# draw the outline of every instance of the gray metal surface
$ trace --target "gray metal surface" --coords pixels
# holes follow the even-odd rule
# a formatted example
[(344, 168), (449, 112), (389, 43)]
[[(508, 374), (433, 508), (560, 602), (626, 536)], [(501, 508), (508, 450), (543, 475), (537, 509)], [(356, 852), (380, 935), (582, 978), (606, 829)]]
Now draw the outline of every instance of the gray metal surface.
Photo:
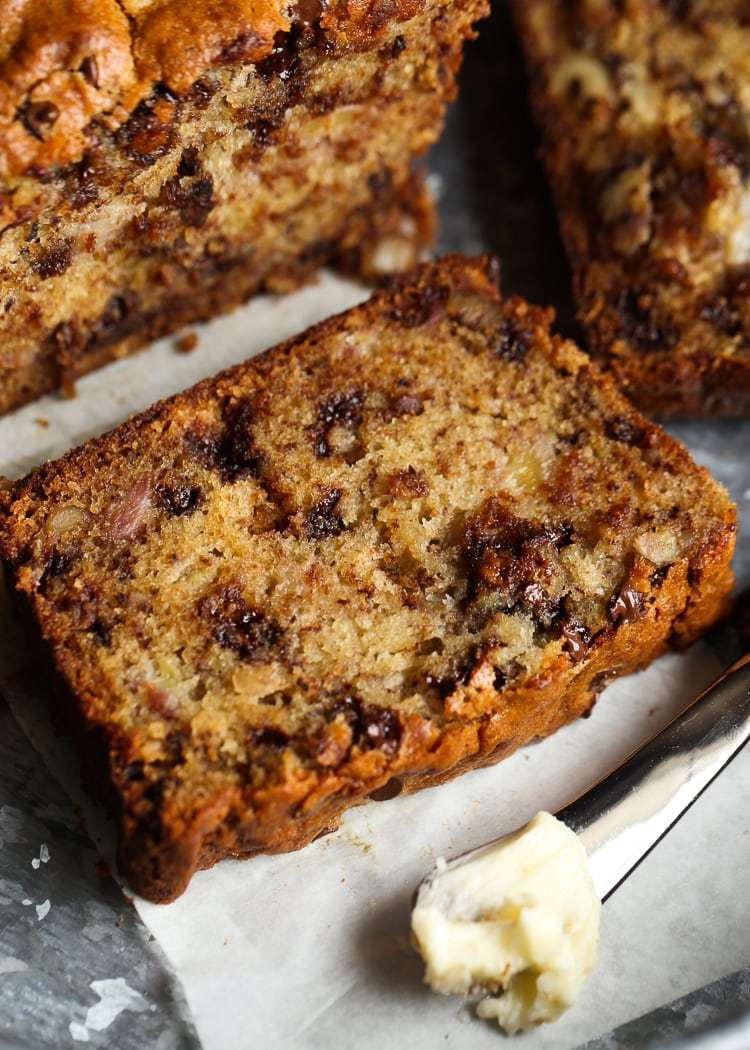
[[(109, 873), (102, 869), (71, 802), (50, 775), (14, 721), (6, 705), (0, 701), (0, 1047), (4, 1050), (51, 1050), (85, 1041), (91, 1046), (164, 1050), (190, 1050), (197, 1045), (178, 984), (171, 978), (158, 950)], [(108, 1020), (100, 1009), (92, 1015), (87, 1012), (101, 1000), (97, 987), (110, 1002), (118, 991), (131, 1005), (100, 1030), (86, 1025), (87, 1018), (96, 1025)], [(92, 982), (124, 980), (126, 985), (97, 985), (92, 989)]]
[[(129, 1050), (144, 1047), (166, 1050), (198, 1046), (179, 992), (160, 953), (110, 877), (97, 873), (95, 853), (79, 825), (72, 806), (46, 771), (0, 700), (0, 1050), (38, 1050), (79, 1045), (71, 1033), (72, 1022), (81, 1041), (84, 1026), (89, 1045)], [(566, 269), (553, 214), (535, 152), (534, 135), (526, 107), (522, 73), (503, 7), (499, 5), (478, 41), (470, 47), (463, 75), (463, 95), (450, 114), (445, 137), (433, 153), (431, 167), (441, 199), (440, 251), (496, 251), (502, 259), (504, 289), (557, 307), (560, 329), (576, 335)], [(750, 1008), (750, 972), (744, 970), (637, 1020), (588, 1046), (586, 1050), (622, 1050), (657, 1046), (720, 1021), (743, 1005)], [(750, 459), (741, 452), (750, 446), (750, 423), (686, 424), (670, 428), (730, 489), (741, 508), (743, 532), (750, 507)], [(105, 1029), (86, 1026), (87, 1013), (100, 999), (91, 982), (123, 978), (128, 985), (127, 1006)], [(728, 1050), (750, 1044), (733, 1026), (713, 1033), (710, 1050)], [(750, 544), (741, 536), (737, 563), (740, 579), (750, 585)], [(713, 640), (728, 664), (733, 646), (728, 636), (718, 632)], [(42, 861), (42, 842), (48, 847), (49, 859)]]

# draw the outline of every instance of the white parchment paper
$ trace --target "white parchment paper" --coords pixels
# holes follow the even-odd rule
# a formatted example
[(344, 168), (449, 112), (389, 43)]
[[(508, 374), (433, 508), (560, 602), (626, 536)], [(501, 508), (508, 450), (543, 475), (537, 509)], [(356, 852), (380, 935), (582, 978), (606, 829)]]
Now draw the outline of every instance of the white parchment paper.
[[(506, 1039), (495, 1026), (476, 1020), (469, 1004), (432, 995), (421, 983), (421, 963), (408, 945), (408, 914), (412, 890), (439, 855), (451, 856), (512, 829), (541, 809), (555, 811), (592, 784), (680, 710), (719, 670), (717, 658), (700, 644), (687, 654), (666, 656), (647, 671), (615, 684), (604, 693), (591, 716), (494, 767), (417, 795), (369, 805), (348, 814), (340, 831), (294, 854), (223, 863), (196, 876), (184, 896), (167, 908), (136, 900), (136, 907), (178, 972), (205, 1050), (238, 1050), (258, 1046), (432, 1050), (440, 1046), (478, 1049), (502, 1046)], [(512, 1040), (517, 1048), (571, 1048), (750, 962), (750, 805), (750, 755), (742, 753), (605, 906), (599, 965), (577, 1007), (556, 1024)], [(358, 300), (365, 293), (356, 285), (325, 275), (319, 284), (283, 299), (263, 300), (200, 328), (200, 346), (188, 355), (177, 354), (168, 340), (82, 380), (76, 400), (46, 399), (0, 420), (0, 472), (15, 477), (155, 401)], [(27, 668), (23, 642), (0, 610), (0, 681), (15, 715), (68, 791), (81, 795), (75, 764), (67, 743), (51, 733), (44, 698)], [(89, 827), (105, 853), (112, 847), (100, 816), (80, 797)]]

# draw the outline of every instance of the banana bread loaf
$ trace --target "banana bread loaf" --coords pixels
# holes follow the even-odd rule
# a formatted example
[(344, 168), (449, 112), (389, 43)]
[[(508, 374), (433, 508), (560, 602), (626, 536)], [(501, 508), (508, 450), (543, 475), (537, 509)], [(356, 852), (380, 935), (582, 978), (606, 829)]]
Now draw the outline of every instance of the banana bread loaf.
[(158, 406), (14, 484), (0, 512), (0, 554), (53, 659), (99, 783), (108, 786), (120, 816), (120, 865), (134, 889), (148, 899), (168, 901), (183, 890), (193, 871), (222, 857), (298, 848), (335, 823), (343, 810), (379, 790), (414, 790), (498, 759), (588, 711), (606, 680), (647, 663), (670, 642), (688, 643), (719, 614), (730, 586), (735, 514), (724, 492), (678, 443), (637, 414), (582, 352), (549, 332), (550, 314), (516, 299), (501, 301), (487, 261), (448, 257), (377, 293), (369, 302)]
[(660, 416), (738, 416), (750, 413), (750, 180), (750, 27), (747, 4), (737, 0), (672, 2), (597, 0), (511, 0), (528, 60), (532, 99), (542, 132), (543, 152), (572, 268), (579, 313), (593, 352), (608, 364), (625, 390), (645, 412)]
[(168, 331), (235, 305), (259, 289), (289, 290), (327, 260), (372, 277), (408, 268), (431, 236), (432, 213), (414, 163), (439, 134), (446, 100), (452, 97), (463, 43), (486, 8), (485, 0), (199, 0), (179, 3), (174, 0), (0, 0), (0, 412), (10, 409)]

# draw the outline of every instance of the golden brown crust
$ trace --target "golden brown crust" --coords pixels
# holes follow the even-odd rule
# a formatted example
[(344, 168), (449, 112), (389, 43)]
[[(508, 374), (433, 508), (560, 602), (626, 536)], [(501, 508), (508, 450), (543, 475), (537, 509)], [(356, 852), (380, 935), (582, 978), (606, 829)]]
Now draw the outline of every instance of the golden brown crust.
[(500, 300), (488, 261), (448, 257), (377, 293), (369, 302), (154, 408), (15, 484), (0, 509), (0, 550), (20, 598), (28, 603), (81, 723), (99, 785), (115, 795), (121, 826), (120, 865), (136, 891), (163, 902), (181, 893), (195, 869), (224, 857), (299, 848), (393, 778), (410, 791), (494, 761), (586, 712), (607, 679), (647, 663), (669, 643), (687, 644), (722, 611), (730, 585), (735, 513), (725, 494), (673, 439), (639, 416), (575, 346), (549, 334), (550, 314), (516, 299)]
[(552, 0), (513, 0), (512, 6), (528, 60), (532, 101), (542, 134), (543, 153), (572, 269), (578, 310), (592, 349), (644, 412), (661, 417), (740, 416), (750, 413), (750, 260), (747, 126), (750, 112), (750, 31), (745, 4), (737, 0), (692, 0), (688, 3), (663, 3), (652, 0), (581, 0), (565, 5)]
[(424, 0), (302, 0), (301, 4), (286, 0), (163, 0), (0, 0), (0, 180), (78, 161), (89, 143), (89, 128), (96, 120), (114, 131), (126, 121), (137, 105), (159, 86), (181, 97), (206, 73), (225, 66), (257, 63), (272, 53), (276, 34), (315, 20), (334, 49), (366, 49), (374, 45), (388, 23), (414, 17)]

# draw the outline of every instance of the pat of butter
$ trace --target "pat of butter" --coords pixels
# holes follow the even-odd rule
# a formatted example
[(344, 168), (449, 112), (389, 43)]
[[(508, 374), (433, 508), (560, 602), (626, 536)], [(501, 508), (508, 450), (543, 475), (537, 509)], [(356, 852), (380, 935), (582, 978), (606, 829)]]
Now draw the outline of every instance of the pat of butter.
[(421, 886), (412, 915), (412, 936), (426, 964), (425, 980), (435, 991), (445, 994), (493, 993), (478, 1004), (477, 1011), (482, 1018), (494, 1018), (510, 1034), (559, 1017), (576, 999), (584, 981), (595, 965), (601, 907), (588, 869), (584, 846), (573, 832), (550, 814), (541, 812), (521, 831), (451, 867), (439, 859), (434, 875)]

